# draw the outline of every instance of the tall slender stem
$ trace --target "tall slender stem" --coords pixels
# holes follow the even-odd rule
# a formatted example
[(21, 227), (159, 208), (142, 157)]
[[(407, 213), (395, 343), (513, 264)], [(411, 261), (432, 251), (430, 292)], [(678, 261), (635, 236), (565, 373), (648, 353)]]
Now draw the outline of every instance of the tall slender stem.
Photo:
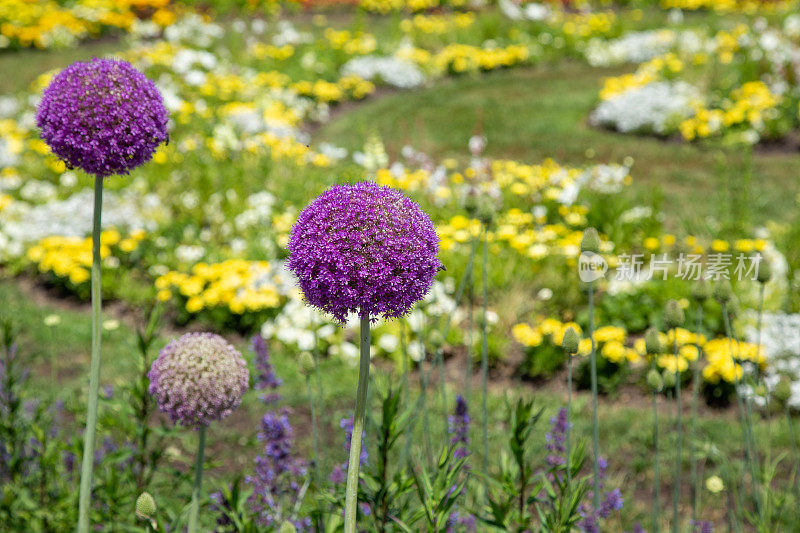
[[(654, 533), (658, 533), (659, 529), (659, 524), (658, 520), (660, 513), (660, 484), (659, 461), (659, 449), (658, 436), (659, 432), (658, 417), (658, 390), (653, 390), (653, 400), (652, 404), (653, 410), (653, 432), (654, 452), (653, 456), (654, 480), (654, 490), (652, 512), (652, 529)], [(651, 368), (656, 369), (656, 357), (654, 354)]]
[(353, 430), (350, 446), (346, 488), (344, 533), (356, 533), (358, 484), (362, 439), (366, 413), (367, 393), (369, 376), (370, 354), (370, 319), (368, 315), (363, 315), (360, 322), (360, 360), (356, 403)]
[(483, 230), (483, 243), (482, 296), (482, 338), (481, 359), (482, 381), (482, 425), (483, 453), (482, 464), (484, 473), (487, 472), (489, 448), (488, 415), (488, 340), (487, 326), (488, 304), (488, 230), (484, 223)]
[[(314, 347), (312, 354), (314, 361), (315, 386), (316, 390), (313, 394), (313, 400), (315, 404), (324, 401), (322, 381), (320, 367), (320, 361), (319, 344), (318, 331), (316, 325), (313, 326), (314, 334)], [(319, 472), (322, 472), (326, 470), (326, 461), (319, 448), (318, 440), (315, 445), (317, 446), (315, 451), (316, 455), (316, 467)], [(315, 426), (318, 431), (318, 424)]]
[(793, 425), (792, 416), (791, 412), (788, 406), (785, 406), (784, 409), (787, 422), (787, 432), (789, 435), (792, 448), (795, 457), (795, 461), (792, 478), (796, 486), (797, 496), (800, 500), (800, 479), (798, 479), (798, 475), (800, 472), (800, 448), (798, 444)]
[(599, 434), (598, 411), (598, 390), (597, 367), (595, 343), (593, 335), (594, 323), (594, 283), (590, 281), (588, 291), (589, 317), (589, 327), (588, 332), (591, 344), (590, 364), (591, 372), (591, 387), (593, 403), (593, 501), (593, 509), (596, 513), (599, 508), (600, 493), (599, 454)]
[[(694, 362), (692, 379), (693, 383), (690, 429), (691, 449), (691, 502), (692, 522), (694, 525), (697, 521), (697, 512), (699, 504), (700, 489), (698, 480), (697, 457), (697, 440), (696, 425), (698, 406), (700, 382), (700, 367), (702, 350), (698, 342), (696, 346), (697, 352), (697, 357)], [(698, 304), (696, 335), (701, 335), (702, 325), (702, 305)]]
[(79, 510), (78, 533), (88, 533), (90, 529), (91, 499), (95, 438), (97, 418), (101, 349), (101, 331), (100, 327), (101, 313), (101, 245), (100, 241), (103, 181), (103, 177), (95, 176), (94, 187), (94, 203), (92, 241), (91, 295), (92, 315), (92, 339), (88, 402), (86, 427), (84, 433), (84, 440), (80, 487), (79, 492)]
[(568, 361), (568, 372), (567, 379), (568, 391), (567, 414), (566, 437), (566, 465), (567, 493), (571, 495), (571, 442), (570, 438), (571, 430), (571, 415), (572, 381), (572, 354), (567, 353)]
[(734, 364), (734, 386), (742, 428), (744, 445), (745, 463), (749, 467), (756, 503), (756, 512), (760, 514), (760, 507), (757, 488), (756, 487), (757, 479), (753, 462), (753, 452), (750, 445), (751, 441), (750, 419), (748, 415), (749, 410), (745, 404), (745, 400), (742, 396), (740, 389), (741, 384), (736, 367), (738, 363), (743, 372), (742, 364), (737, 362), (737, 358), (734, 354), (733, 337), (734, 336), (727, 305), (723, 303), (721, 304), (726, 334), (728, 338), (730, 354)]
[(678, 365), (677, 328), (673, 328), (673, 352), (676, 362), (675, 376), (676, 380), (675, 390), (676, 408), (677, 443), (675, 465), (675, 478), (673, 492), (673, 533), (678, 533), (679, 527), (679, 519), (678, 508), (680, 496), (681, 472), (682, 438), (681, 393), (681, 374)]
[(318, 425), (316, 409), (316, 403), (311, 382), (311, 376), (306, 374), (306, 382), (309, 402), (312, 420), (312, 434), (315, 459), (313, 463), (314, 475), (315, 480), (318, 490), (322, 490), (321, 465), (321, 455), (320, 451)]
[[(467, 309), (467, 323), (465, 327), (465, 362), (464, 375), (465, 399), (469, 402), (471, 390), (472, 369), (473, 361), (473, 331), (474, 319), (473, 315), (474, 303), (474, 299), (472, 273), (470, 269), (466, 278), (467, 288), (466, 286), (468, 308)], [(473, 249), (477, 239), (473, 236)], [(474, 250), (470, 254), (474, 254)]]
[(188, 525), (188, 533), (197, 533), (198, 529), (198, 520), (200, 503), (202, 486), (202, 479), (204, 459), (204, 454), (206, 435), (206, 425), (200, 425), (198, 432), (198, 447), (196, 457), (195, 474)]

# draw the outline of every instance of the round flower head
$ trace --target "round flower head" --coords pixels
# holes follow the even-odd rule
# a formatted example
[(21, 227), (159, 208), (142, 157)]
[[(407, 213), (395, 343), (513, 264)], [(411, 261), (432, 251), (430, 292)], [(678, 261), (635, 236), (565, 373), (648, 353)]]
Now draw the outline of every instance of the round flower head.
[(307, 206), (300, 214), (293, 228), (288, 246), (289, 253), (288, 268), (294, 272), (308, 302), (344, 322), (351, 311), (369, 317), (398, 317), (407, 313), (412, 305), (427, 293), (441, 264), (437, 258), (438, 240), (432, 221), (413, 201), (394, 189), (365, 182), (357, 184), (333, 186)]
[(249, 373), (245, 362), (240, 353), (220, 336), (210, 333), (188, 333), (173, 341), (163, 348), (148, 373), (150, 394), (154, 396), (160, 410), (169, 416), (174, 423), (186, 426), (197, 427), (228, 416), (240, 403), (249, 383)]
[(126, 174), (132, 169), (150, 160), (157, 147), (168, 140), (167, 125), (168, 113), (164, 106), (161, 95), (154, 84), (130, 64), (124, 61), (94, 58), (91, 62), (76, 62), (58, 73), (44, 91), (36, 116), (37, 125), (41, 130), (41, 136), (51, 149), (70, 168), (78, 167), (90, 174), (102, 177), (114, 174)]

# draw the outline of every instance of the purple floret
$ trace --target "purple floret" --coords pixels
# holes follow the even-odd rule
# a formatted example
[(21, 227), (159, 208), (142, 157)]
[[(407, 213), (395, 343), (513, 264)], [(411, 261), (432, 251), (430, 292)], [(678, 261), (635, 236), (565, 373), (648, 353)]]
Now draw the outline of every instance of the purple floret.
[(454, 414), (448, 417), (448, 433), (451, 435), (450, 444), (455, 447), (454, 456), (457, 459), (466, 458), (469, 454), (468, 448), (470, 441), (470, 424), (471, 420), (469, 415), (467, 402), (459, 393), (456, 398), (456, 404)]
[(169, 416), (174, 423), (197, 428), (228, 416), (239, 404), (249, 385), (249, 373), (245, 361), (240, 353), (220, 336), (210, 333), (188, 333), (164, 347), (148, 373), (150, 382), (149, 391), (154, 397), (160, 410)]
[(44, 91), (36, 116), (37, 125), (41, 130), (41, 136), (55, 154), (70, 168), (81, 168), (87, 173), (101, 177), (117, 174), (128, 174), (130, 170), (149, 161), (160, 144), (168, 141), (167, 123), (168, 115), (160, 93), (153, 82), (126, 61), (94, 58), (91, 62), (76, 62), (59, 72)]
[(367, 182), (333, 186), (309, 204), (300, 214), (293, 228), (288, 246), (289, 253), (288, 268), (294, 272), (307, 301), (344, 323), (350, 312), (363, 316), (392, 318), (406, 314), (414, 303), (426, 295), (441, 265), (437, 257), (438, 240), (433, 223), (417, 204), (397, 190)]

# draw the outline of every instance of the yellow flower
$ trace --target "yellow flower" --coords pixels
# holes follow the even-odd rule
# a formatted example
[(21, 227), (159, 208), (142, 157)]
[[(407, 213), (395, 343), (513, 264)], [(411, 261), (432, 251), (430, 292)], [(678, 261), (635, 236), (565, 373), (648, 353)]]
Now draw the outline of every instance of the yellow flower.
[(527, 347), (534, 347), (538, 346), (542, 343), (543, 337), (541, 333), (538, 329), (531, 328), (528, 324), (521, 323), (515, 325), (512, 329), (512, 335), (516, 341)]

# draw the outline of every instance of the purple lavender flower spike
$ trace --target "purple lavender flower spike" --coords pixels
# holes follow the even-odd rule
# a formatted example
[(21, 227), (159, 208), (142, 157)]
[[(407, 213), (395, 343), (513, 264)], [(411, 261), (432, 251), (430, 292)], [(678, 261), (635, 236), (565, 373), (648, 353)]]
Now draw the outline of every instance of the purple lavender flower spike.
[[(345, 452), (349, 452), (352, 437), (354, 421), (353, 416), (341, 419), (339, 425), (345, 432), (344, 448)], [(345, 482), (349, 459), (343, 463), (334, 467), (329, 476), (329, 481), (335, 485)], [(360, 456), (359, 466), (363, 466), (368, 458), (368, 453), (362, 439), (362, 446)]]
[[(280, 414), (268, 413), (263, 417), (258, 438), (263, 446), (263, 453), (255, 459), (255, 474), (247, 477), (246, 481), (253, 486), (253, 492), (249, 500), (251, 509), (257, 516), (258, 523), (265, 527), (275, 526), (279, 525), (281, 504), (284, 499), (290, 499), (288, 507), (293, 506), (306, 472), (306, 464), (292, 455), (293, 431), (286, 411)], [(299, 527), (306, 523), (303, 519), (294, 524), (299, 531), (304, 531), (306, 527)]]
[(363, 317), (398, 317), (407, 313), (412, 305), (427, 293), (441, 265), (437, 257), (438, 239), (432, 222), (417, 204), (396, 190), (367, 182), (333, 186), (307, 206), (300, 214), (290, 236), (288, 267), (296, 276), (307, 301), (343, 323), (351, 312)]
[(453, 454), (456, 459), (466, 458), (469, 454), (468, 446), (470, 442), (469, 432), (471, 419), (468, 410), (468, 406), (463, 396), (459, 394), (456, 398), (456, 405), (454, 414), (448, 417), (448, 431), (451, 436), (450, 444), (456, 447)]
[(693, 533), (713, 533), (713, 524), (710, 522), (701, 520), (693, 522)]
[(566, 450), (565, 446), (567, 430), (570, 426), (567, 416), (567, 408), (561, 408), (556, 415), (550, 419), (551, 429), (545, 436), (545, 446), (549, 453), (546, 459), (549, 466), (554, 467), (566, 463)]
[(237, 350), (220, 336), (210, 333), (188, 333), (168, 344), (153, 363), (148, 375), (150, 382), (149, 391), (155, 398), (159, 409), (170, 417), (174, 423), (192, 427), (206, 426), (213, 421), (225, 418), (240, 404), (242, 396), (248, 387), (249, 375), (245, 361)]
[[(354, 418), (352, 417), (341, 419), (339, 426), (345, 431), (345, 438), (344, 447), (346, 452), (349, 451), (353, 433), (354, 422)], [(363, 439), (359, 462), (362, 467), (367, 460), (368, 458), (368, 452), (363, 444)], [(345, 471), (347, 467), (347, 460), (344, 465)]]
[(168, 115), (160, 93), (153, 82), (126, 61), (94, 58), (91, 62), (76, 62), (58, 73), (44, 91), (36, 116), (37, 125), (41, 130), (41, 137), (68, 167), (78, 167), (90, 174), (101, 177), (117, 174), (128, 174), (130, 170), (150, 160), (159, 145), (168, 141), (167, 123)]
[[(618, 488), (604, 492), (602, 496), (602, 500), (599, 507), (596, 512), (592, 508), (591, 500), (593, 496), (591, 490), (587, 494), (587, 501), (581, 507), (580, 511), (582, 518), (577, 524), (580, 529), (585, 532), (590, 533), (600, 532), (600, 521), (610, 516), (612, 512), (618, 511), (622, 509), (624, 502), (620, 490)], [(600, 478), (600, 489), (604, 489), (605, 474), (608, 464), (606, 458), (600, 457), (598, 461)]]
[(280, 398), (280, 395), (275, 391), (282, 385), (282, 380), (276, 376), (269, 357), (269, 350), (266, 341), (261, 335), (258, 334), (252, 337), (252, 348), (255, 355), (254, 365), (257, 372), (254, 387), (257, 390), (268, 390), (273, 392), (268, 394), (264, 394), (258, 398), (266, 404), (276, 403)]

